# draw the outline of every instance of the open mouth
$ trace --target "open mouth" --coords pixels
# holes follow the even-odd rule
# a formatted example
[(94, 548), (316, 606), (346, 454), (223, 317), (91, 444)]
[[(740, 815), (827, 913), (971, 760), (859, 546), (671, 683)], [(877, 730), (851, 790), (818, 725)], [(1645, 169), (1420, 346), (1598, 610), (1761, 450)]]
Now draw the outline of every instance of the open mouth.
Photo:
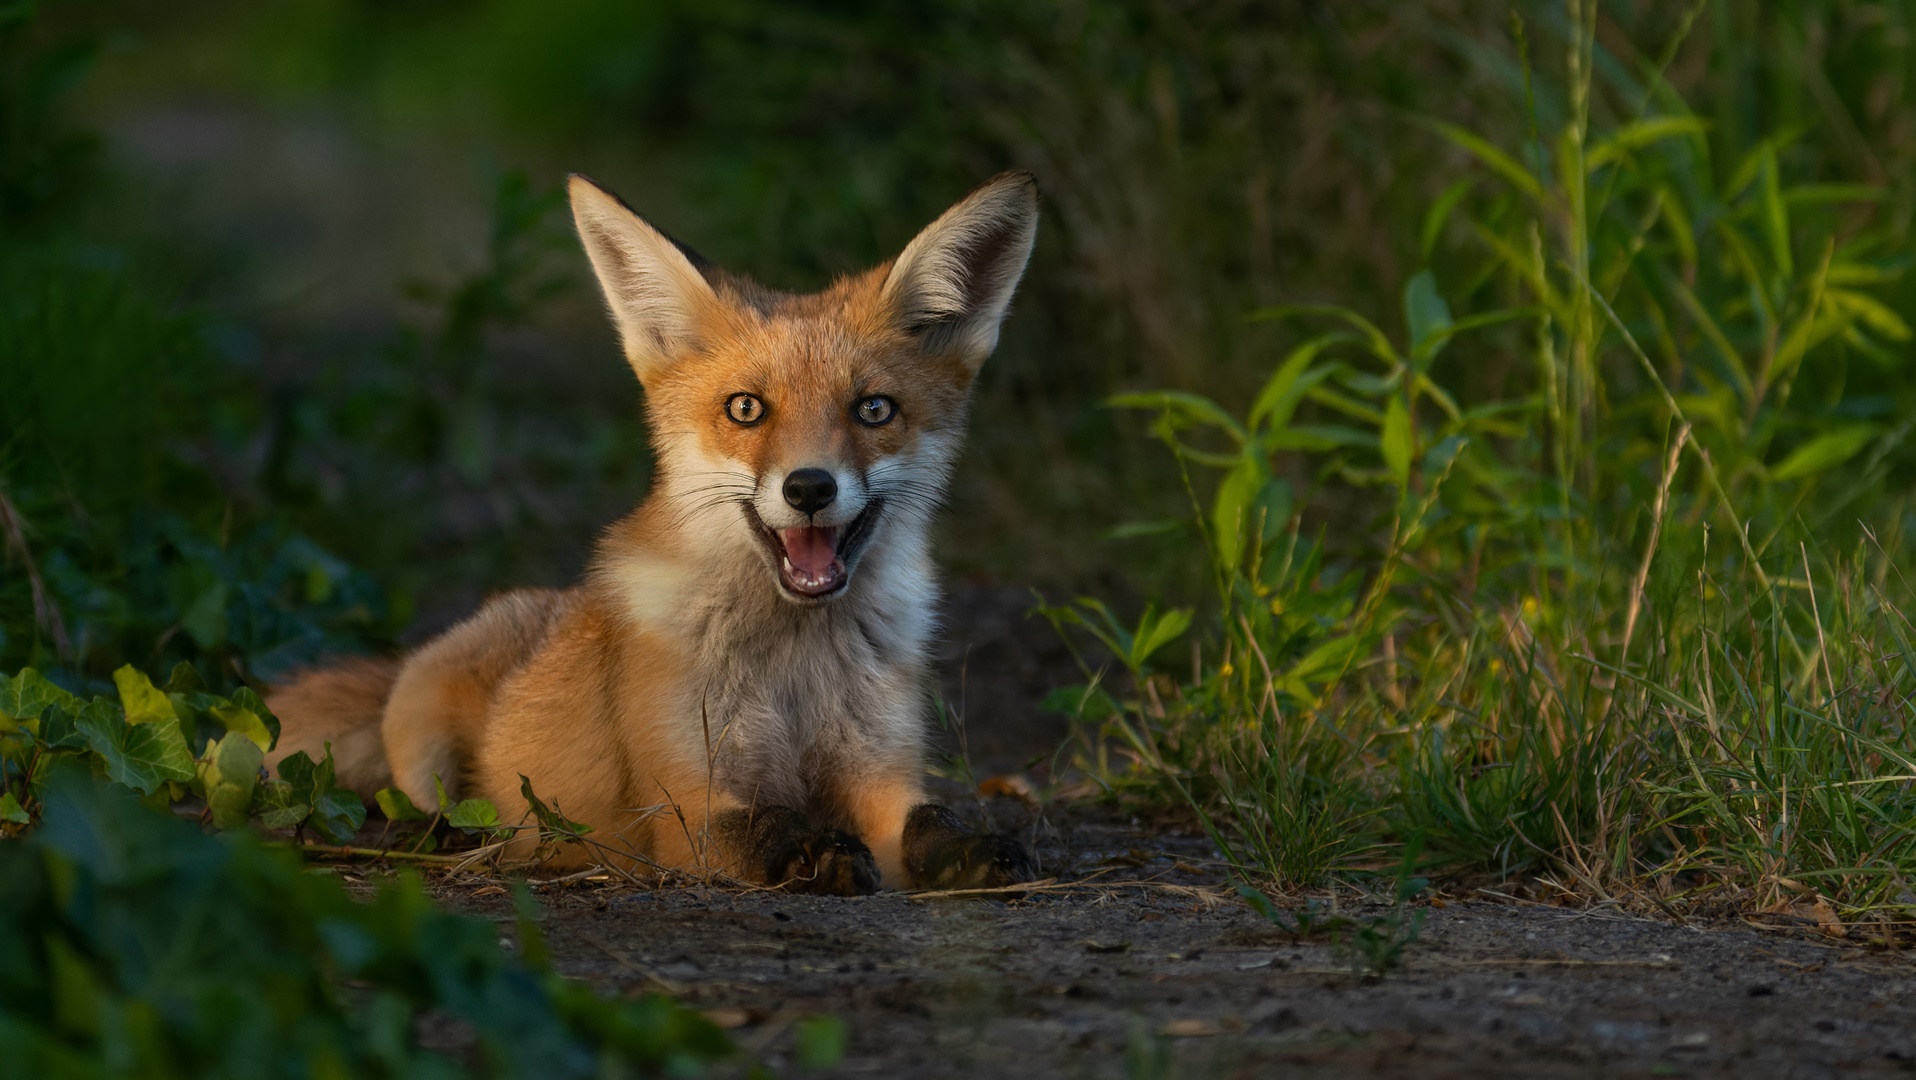
[(759, 523), (775, 561), (781, 583), (789, 592), (808, 599), (825, 598), (842, 590), (850, 580), (850, 565), (861, 548), (881, 505), (874, 500), (848, 524), (836, 526), (808, 526), (774, 529)]

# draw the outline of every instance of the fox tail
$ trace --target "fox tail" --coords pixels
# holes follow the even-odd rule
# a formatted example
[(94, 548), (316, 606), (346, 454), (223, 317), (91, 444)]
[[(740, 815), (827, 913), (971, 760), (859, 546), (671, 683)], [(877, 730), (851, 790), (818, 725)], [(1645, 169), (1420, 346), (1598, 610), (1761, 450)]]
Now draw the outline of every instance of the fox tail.
[(288, 682), (271, 689), (265, 698), (268, 708), (279, 718), (282, 728), (278, 742), (265, 759), (269, 771), (276, 774), (280, 761), (302, 750), (318, 762), (330, 745), (338, 783), (370, 802), (375, 792), (392, 784), (392, 772), (385, 753), (381, 721), (401, 664), (396, 659), (358, 658), (329, 668), (301, 672)]

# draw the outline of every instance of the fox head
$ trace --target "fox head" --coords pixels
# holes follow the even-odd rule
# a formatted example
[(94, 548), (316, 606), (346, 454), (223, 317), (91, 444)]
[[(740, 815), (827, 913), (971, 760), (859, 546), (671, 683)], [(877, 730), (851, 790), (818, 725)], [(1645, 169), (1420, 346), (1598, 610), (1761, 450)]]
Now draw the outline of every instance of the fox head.
[(674, 540), (704, 556), (761, 561), (769, 588), (797, 604), (824, 604), (850, 592), (862, 558), (889, 547), (904, 547), (907, 560), (922, 561), (926, 526), (941, 499), (959, 446), (972, 381), (993, 347), (1035, 240), (1038, 190), (1030, 174), (1010, 171), (985, 182), (918, 234), (894, 260), (809, 295), (783, 294), (719, 270), (645, 221), (616, 198), (580, 175), (569, 181), (574, 219), (630, 363), (642, 384), (658, 467), (654, 491)]

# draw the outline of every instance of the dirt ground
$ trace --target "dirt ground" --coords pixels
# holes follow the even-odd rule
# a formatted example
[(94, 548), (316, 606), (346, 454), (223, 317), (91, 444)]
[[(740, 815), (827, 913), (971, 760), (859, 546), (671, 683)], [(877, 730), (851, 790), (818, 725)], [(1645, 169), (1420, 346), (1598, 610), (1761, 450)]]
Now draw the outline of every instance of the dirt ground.
[[(1833, 1076), (1916, 1075), (1916, 960), (1819, 937), (1811, 925), (1789, 933), (1645, 920), (1608, 909), (1572, 910), (1457, 892), (1424, 907), (1426, 921), (1399, 968), (1382, 978), (1360, 974), (1348, 949), (1320, 937), (1299, 941), (1256, 915), (1232, 891), (1206, 840), (1188, 822), (1141, 822), (1084, 804), (1055, 807), (1038, 819), (1014, 799), (959, 803), (1007, 828), (1034, 823), (1045, 874), (1072, 885), (1018, 898), (929, 898), (893, 893), (847, 900), (709, 888), (647, 889), (587, 880), (543, 887), (544, 930), (558, 969), (614, 993), (669, 992), (732, 1028), (740, 1044), (780, 1073), (793, 1073), (794, 1024), (801, 1016), (837, 1016), (848, 1032), (843, 1059), (825, 1075), (941, 1077), (1124, 1077)], [(944, 661), (947, 699), (966, 702), (965, 748), (980, 775), (1002, 768), (1041, 776), (1064, 728), (1034, 706), (1067, 660), (1048, 629), (1022, 620), (1028, 594), (999, 591), (960, 594)], [(454, 903), (497, 918), (510, 935), (511, 907), (496, 887), (448, 891)], [(1345, 913), (1362, 918), (1387, 910), (1347, 898)]]
[(1419, 1077), (1655, 1075), (1812, 1077), (1916, 1074), (1916, 970), (1907, 959), (1734, 928), (1688, 928), (1591, 913), (1470, 901), (1432, 910), (1402, 969), (1381, 979), (1358, 976), (1331, 945), (1294, 942), (1235, 904), (1148, 888), (1041, 897), (1010, 903), (987, 900), (917, 901), (897, 893), (854, 900), (690, 890), (571, 896), (551, 906), (544, 926), (559, 969), (618, 993), (669, 990), (728, 1025), (774, 1069), (786, 1065), (797, 1015), (830, 1014), (848, 1026), (846, 1054), (829, 1075), (956, 1077), (1251, 1076)]

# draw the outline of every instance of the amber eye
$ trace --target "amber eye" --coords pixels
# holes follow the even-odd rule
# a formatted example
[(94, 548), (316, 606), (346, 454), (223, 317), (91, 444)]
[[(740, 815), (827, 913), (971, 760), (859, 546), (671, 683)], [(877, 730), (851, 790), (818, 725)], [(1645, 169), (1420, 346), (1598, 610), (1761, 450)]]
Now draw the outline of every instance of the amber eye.
[(888, 397), (877, 395), (860, 400), (853, 411), (860, 422), (868, 426), (882, 426), (892, 419), (896, 411), (896, 403)]
[(765, 406), (761, 399), (749, 393), (737, 393), (729, 399), (726, 408), (727, 414), (731, 420), (743, 426), (752, 426), (761, 421), (765, 413)]

